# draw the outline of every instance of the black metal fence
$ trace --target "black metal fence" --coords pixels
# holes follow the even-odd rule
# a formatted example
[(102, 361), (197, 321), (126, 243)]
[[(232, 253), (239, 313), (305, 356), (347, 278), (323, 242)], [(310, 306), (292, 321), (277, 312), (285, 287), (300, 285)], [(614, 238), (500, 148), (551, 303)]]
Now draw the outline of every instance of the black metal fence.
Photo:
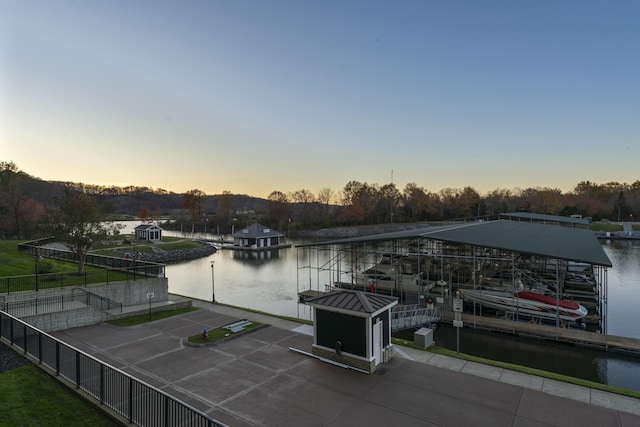
[(134, 425), (141, 426), (185, 426), (202, 427), (225, 426), (221, 423), (212, 419), (202, 412), (152, 386), (145, 383), (114, 367), (110, 366), (3, 311), (0, 311), (0, 337), (17, 349), (30, 356), (49, 369), (52, 373), (63, 378), (78, 389), (95, 399), (101, 404), (114, 411)]
[[(134, 255), (129, 258), (112, 257), (94, 254), (86, 254), (85, 265), (93, 266), (112, 269), (135, 270), (138, 274), (156, 277), (164, 277), (165, 270), (164, 269), (165, 265), (141, 260)], [(18, 252), (29, 254), (37, 258), (50, 258), (70, 262), (77, 262), (77, 256), (72, 251), (44, 246), (42, 246), (54, 240), (49, 238), (26, 242), (18, 244)]]
[(122, 304), (116, 302), (83, 289), (74, 288), (71, 293), (26, 299), (16, 301), (0, 302), (0, 310), (4, 311), (18, 317), (31, 316), (41, 314), (61, 311), (88, 306), (95, 308), (102, 311), (110, 311), (114, 314), (122, 313)]
[(43, 274), (38, 271), (38, 261), (44, 258), (49, 258), (69, 262), (77, 262), (77, 256), (71, 251), (41, 246), (49, 241), (49, 238), (35, 241), (22, 243), (17, 246), (19, 252), (34, 256), (35, 270), (33, 275), (0, 277), (0, 294), (8, 294), (14, 292), (18, 292), (74, 286), (85, 286), (92, 283), (107, 283), (128, 280), (134, 280), (149, 278), (165, 278), (165, 265), (137, 260), (135, 258), (129, 259), (90, 254), (87, 255), (85, 265), (100, 267), (100, 270), (93, 271), (48, 273)]

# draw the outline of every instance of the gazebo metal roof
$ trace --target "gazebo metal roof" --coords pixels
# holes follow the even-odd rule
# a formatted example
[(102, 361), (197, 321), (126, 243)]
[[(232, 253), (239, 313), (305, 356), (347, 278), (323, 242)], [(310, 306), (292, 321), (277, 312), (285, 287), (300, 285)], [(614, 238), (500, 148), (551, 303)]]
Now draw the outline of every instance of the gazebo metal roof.
[(320, 296), (307, 300), (307, 304), (313, 306), (334, 308), (349, 311), (363, 313), (374, 313), (380, 310), (397, 304), (397, 298), (373, 293), (367, 293), (359, 291), (345, 289), (330, 292)]
[(504, 251), (587, 263), (611, 268), (612, 264), (592, 231), (581, 228), (565, 227), (548, 225), (526, 221), (497, 220), (481, 222), (463, 223), (384, 233), (301, 245), (296, 246), (301, 247), (333, 245), (363, 244), (369, 242), (378, 242), (422, 238), (496, 249)]

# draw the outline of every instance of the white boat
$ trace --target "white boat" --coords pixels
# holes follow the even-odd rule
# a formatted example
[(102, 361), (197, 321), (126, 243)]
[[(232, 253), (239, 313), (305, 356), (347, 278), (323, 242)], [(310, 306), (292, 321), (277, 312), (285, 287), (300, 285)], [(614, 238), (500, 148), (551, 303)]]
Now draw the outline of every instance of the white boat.
[(507, 312), (516, 312), (520, 315), (527, 316), (538, 319), (550, 319), (554, 320), (557, 318), (568, 321), (575, 321), (584, 318), (588, 312), (585, 307), (572, 301), (557, 299), (553, 297), (530, 291), (521, 291), (515, 292), (459, 289), (464, 299), (470, 301), (474, 301), (481, 304), (486, 307), (490, 307)]
[(418, 272), (419, 268), (417, 262), (404, 256), (397, 256), (383, 255), (373, 266), (362, 271), (353, 274), (354, 278), (356, 284), (363, 286), (374, 291), (380, 290), (397, 292), (408, 291), (417, 291), (419, 286), (427, 286), (423, 272)]

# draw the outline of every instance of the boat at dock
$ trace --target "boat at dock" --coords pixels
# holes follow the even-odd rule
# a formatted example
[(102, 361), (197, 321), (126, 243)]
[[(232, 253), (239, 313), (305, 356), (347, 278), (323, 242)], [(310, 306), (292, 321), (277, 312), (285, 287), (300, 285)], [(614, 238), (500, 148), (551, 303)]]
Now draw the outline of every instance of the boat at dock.
[(354, 281), (355, 285), (364, 289), (374, 292), (395, 292), (416, 291), (420, 285), (429, 289), (434, 286), (428, 284), (425, 279), (425, 273), (421, 271), (418, 262), (415, 258), (403, 255), (391, 254), (383, 254), (372, 266), (361, 271), (353, 274)]
[(460, 289), (459, 291), (465, 300), (478, 303), (484, 306), (499, 310), (503, 310), (505, 314), (512, 313), (516, 313), (520, 316), (526, 316), (536, 320), (546, 319), (547, 320), (554, 320), (558, 318), (564, 321), (579, 321), (588, 315), (588, 310), (580, 304), (575, 302), (556, 298), (536, 292), (523, 290), (515, 292)]

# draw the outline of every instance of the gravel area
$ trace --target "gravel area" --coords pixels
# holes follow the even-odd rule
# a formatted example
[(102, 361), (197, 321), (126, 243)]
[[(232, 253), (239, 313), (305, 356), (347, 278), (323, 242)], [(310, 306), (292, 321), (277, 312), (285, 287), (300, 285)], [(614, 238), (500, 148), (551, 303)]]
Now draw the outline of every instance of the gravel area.
[(26, 365), (30, 364), (31, 362), (20, 354), (4, 343), (0, 342), (0, 372), (3, 372)]

